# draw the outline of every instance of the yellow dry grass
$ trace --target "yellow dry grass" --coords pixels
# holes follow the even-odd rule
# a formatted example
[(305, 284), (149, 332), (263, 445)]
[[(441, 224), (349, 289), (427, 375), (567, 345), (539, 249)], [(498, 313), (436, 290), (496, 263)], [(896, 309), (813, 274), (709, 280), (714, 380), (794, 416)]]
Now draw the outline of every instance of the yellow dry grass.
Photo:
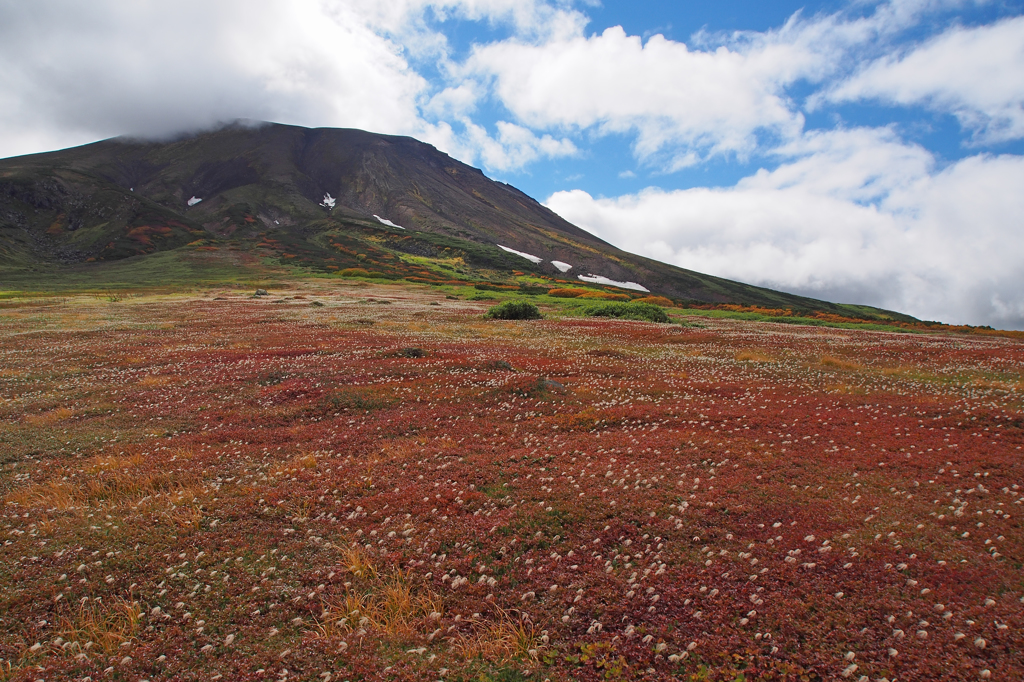
[(116, 653), (123, 643), (134, 640), (138, 632), (142, 609), (138, 602), (116, 597), (109, 604), (96, 600), (82, 600), (70, 613), (60, 616), (58, 623), (58, 629), (62, 638), (66, 641), (65, 649), (77, 653), (98, 649), (109, 655)]
[(526, 620), (514, 617), (510, 612), (499, 608), (494, 621), (475, 621), (473, 631), (467, 635), (461, 634), (451, 641), (451, 651), (468, 659), (478, 658), (491, 662), (506, 662), (519, 658), (536, 658), (540, 645), (539, 637), (535, 626)]
[(190, 504), (175, 509), (171, 517), (174, 524), (179, 528), (183, 530), (193, 530), (199, 527), (204, 516), (200, 506), (196, 504)]
[(864, 369), (863, 366), (853, 362), (831, 356), (822, 356), (819, 361), (822, 366), (851, 371), (855, 371)]
[(175, 377), (164, 375), (147, 375), (139, 381), (139, 386), (150, 387), (157, 387), (166, 385), (175, 381)]
[(412, 633), (429, 629), (434, 622), (442, 617), (444, 609), (442, 598), (431, 590), (416, 586), (404, 572), (394, 572), (385, 577), (381, 577), (374, 566), (361, 551), (353, 550), (346, 553), (345, 562), (348, 570), (365, 584), (361, 587), (354, 587), (347, 590), (343, 598), (325, 604), (321, 620), (316, 623), (315, 631), (319, 636), (330, 637), (361, 629), (373, 630), (387, 636), (406, 636)]
[(102, 502), (112, 506), (121, 506), (158, 493), (168, 493), (176, 496), (181, 503), (195, 499), (199, 478), (194, 474), (186, 474), (143, 466), (147, 463), (141, 453), (124, 457), (105, 457), (95, 458), (85, 463), (84, 470), (88, 477), (81, 482), (51, 480), (17, 489), (5, 496), (5, 501), (27, 508), (40, 508), (66, 510), (89, 504)]
[(26, 424), (37, 427), (51, 425), (57, 422), (65, 420), (74, 415), (74, 410), (67, 408), (57, 408), (38, 415), (27, 415), (24, 420)]
[(748, 349), (737, 352), (733, 359), (739, 362), (755, 362), (759, 363), (772, 362), (774, 359), (770, 356), (756, 349)]
[(295, 475), (305, 470), (317, 469), (317, 459), (315, 455), (310, 453), (303, 453), (277, 465), (270, 472), (270, 476), (275, 478), (288, 477)]
[(306, 521), (310, 517), (313, 506), (312, 501), (307, 498), (303, 498), (298, 502), (294, 516), (301, 521)]
[(376, 568), (363, 549), (359, 547), (353, 548), (345, 548), (343, 552), (343, 561), (345, 570), (353, 574), (356, 578), (363, 579), (373, 579), (377, 577), (377, 572)]
[(49, 481), (39, 484), (35, 484), (9, 493), (5, 498), (6, 502), (22, 507), (29, 508), (39, 507), (61, 511), (65, 511), (80, 505), (84, 500), (84, 496), (78, 487), (68, 483), (57, 481)]

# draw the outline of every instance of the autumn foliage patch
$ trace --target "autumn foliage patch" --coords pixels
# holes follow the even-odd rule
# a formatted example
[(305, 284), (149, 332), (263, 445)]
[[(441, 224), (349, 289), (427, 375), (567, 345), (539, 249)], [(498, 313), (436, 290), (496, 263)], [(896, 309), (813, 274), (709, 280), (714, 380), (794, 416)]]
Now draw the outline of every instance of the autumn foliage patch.
[(591, 290), (575, 288), (553, 288), (548, 291), (548, 295), (558, 298), (576, 298), (590, 292)]
[[(274, 285), (272, 296), (251, 297), (252, 287), (185, 294), (3, 302), (0, 323), (0, 679), (445, 680), (967, 680), (1024, 678), (1024, 527), (1023, 345), (1013, 338), (955, 334), (903, 334), (693, 317), (684, 326), (577, 316), (503, 325), (482, 319), (487, 304), (441, 297), (425, 287), (332, 280)], [(643, 303), (596, 302), (633, 310)]]

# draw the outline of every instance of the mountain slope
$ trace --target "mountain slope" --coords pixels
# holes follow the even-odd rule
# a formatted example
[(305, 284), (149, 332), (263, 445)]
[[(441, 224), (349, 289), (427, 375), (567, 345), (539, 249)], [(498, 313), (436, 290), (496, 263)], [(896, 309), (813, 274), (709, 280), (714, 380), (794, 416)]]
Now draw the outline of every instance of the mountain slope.
[[(0, 264), (8, 269), (46, 264), (103, 263), (177, 249), (193, 249), (227, 243), (326, 271), (366, 265), (386, 276), (437, 275), (442, 264), (455, 277), (509, 278), (516, 271), (552, 279), (577, 280), (577, 275), (594, 275), (615, 281), (637, 283), (652, 292), (678, 299), (850, 313), (849, 308), (696, 273), (626, 253), (573, 225), (513, 187), (486, 178), (483, 173), (411, 138), (380, 135), (357, 130), (305, 128), (275, 124), (235, 125), (165, 143), (117, 138), (62, 151), (0, 160)], [(539, 264), (500, 249), (499, 245), (537, 257)], [(565, 275), (551, 261), (573, 265)], [(410, 265), (409, 254), (427, 259)]]

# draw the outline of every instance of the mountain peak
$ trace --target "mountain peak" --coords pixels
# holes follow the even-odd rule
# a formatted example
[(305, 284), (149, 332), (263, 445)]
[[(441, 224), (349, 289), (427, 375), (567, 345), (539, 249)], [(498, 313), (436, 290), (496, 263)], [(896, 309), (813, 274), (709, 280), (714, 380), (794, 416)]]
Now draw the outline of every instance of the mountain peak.
[(218, 128), (161, 141), (117, 138), (66, 150), (0, 160), (0, 230), (6, 236), (0, 259), (8, 265), (102, 263), (193, 246), (208, 239), (246, 249), (275, 249), (278, 257), (290, 256), (293, 263), (327, 271), (374, 261), (385, 275), (398, 275), (411, 267), (403, 254), (486, 269), (498, 278), (518, 271), (549, 279), (649, 291), (674, 298), (717, 303), (737, 303), (816, 310), (837, 309), (831, 304), (711, 277), (626, 253), (568, 222), (511, 185), (490, 180), (480, 171), (412, 137), (384, 135), (355, 129), (311, 128), (241, 119)]

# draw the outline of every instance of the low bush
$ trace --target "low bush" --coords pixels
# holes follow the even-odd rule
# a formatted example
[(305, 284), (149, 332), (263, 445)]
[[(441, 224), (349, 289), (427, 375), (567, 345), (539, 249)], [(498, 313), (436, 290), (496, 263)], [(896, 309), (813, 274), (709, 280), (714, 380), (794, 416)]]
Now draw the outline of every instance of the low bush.
[(585, 289), (569, 288), (553, 288), (546, 293), (550, 296), (561, 298), (575, 298), (589, 292)]
[(540, 319), (542, 316), (537, 306), (527, 301), (506, 301), (489, 309), (485, 317), (493, 319), (517, 320)]
[(645, 303), (665, 307), (671, 307), (674, 305), (672, 301), (666, 297), (653, 295), (634, 299), (633, 302), (638, 303)]
[(593, 291), (589, 291), (577, 297), (581, 299), (594, 299), (614, 301), (630, 301), (630, 296), (623, 294), (619, 294), (607, 292)]
[(476, 283), (473, 288), (482, 291), (493, 291), (497, 292), (506, 291), (516, 291), (519, 287), (508, 285), (495, 284), (487, 283)]
[(369, 273), (366, 269), (362, 268), (347, 268), (342, 270), (338, 274), (342, 277), (366, 277)]
[(613, 302), (614, 303), (596, 304), (585, 307), (582, 311), (584, 315), (594, 317), (612, 317), (622, 319), (640, 320), (665, 323), (670, 321), (663, 309), (653, 304), (632, 302), (627, 303)]

